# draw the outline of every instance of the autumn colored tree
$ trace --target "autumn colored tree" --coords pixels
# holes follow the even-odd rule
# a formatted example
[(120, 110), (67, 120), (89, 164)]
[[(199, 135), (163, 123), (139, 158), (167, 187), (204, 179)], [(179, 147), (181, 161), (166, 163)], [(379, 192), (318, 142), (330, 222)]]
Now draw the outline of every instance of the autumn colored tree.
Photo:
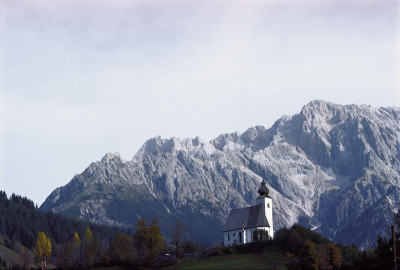
[(133, 238), (134, 240), (134, 244), (137, 254), (138, 252), (139, 258), (144, 258), (145, 256), (146, 251), (147, 247), (146, 244), (147, 240), (150, 236), (150, 231), (145, 219), (139, 219), (137, 224), (136, 227), (136, 231)]
[(134, 255), (134, 251), (133, 238), (127, 234), (119, 231), (114, 235), (114, 239), (110, 249), (111, 256), (115, 259), (124, 262), (133, 262), (135, 256)]
[(50, 239), (46, 236), (44, 232), (39, 232), (37, 239), (36, 244), (33, 249), (33, 251), (35, 255), (35, 261), (36, 263), (40, 263), (44, 255), (46, 256), (47, 263), (49, 263), (51, 258), (52, 246)]
[(139, 256), (144, 263), (153, 262), (164, 249), (165, 251), (165, 242), (161, 233), (161, 231), (158, 225), (158, 221), (155, 217), (152, 221), (150, 226), (147, 225), (145, 219), (139, 219), (139, 220), (136, 226), (136, 231), (134, 235), (134, 245), (137, 252)]
[(87, 265), (92, 265), (95, 261), (99, 244), (99, 243), (98, 239), (94, 236), (88, 225), (84, 233), (83, 244), (83, 256), (84, 264)]
[(299, 252), (298, 256), (301, 269), (313, 269), (317, 270), (319, 265), (319, 255), (316, 249), (316, 244), (310, 240), (306, 240), (302, 248)]
[(73, 266), (75, 267), (79, 264), (81, 251), (81, 241), (79, 236), (77, 232), (75, 232), (71, 244), (71, 257)]
[(342, 257), (341, 252), (339, 247), (335, 246), (335, 244), (331, 242), (325, 245), (325, 249), (327, 250), (328, 256), (328, 263), (331, 268), (331, 269), (335, 270), (340, 268), (342, 261)]
[(165, 242), (160, 229), (158, 225), (158, 219), (154, 218), (151, 223), (150, 228), (150, 237), (148, 243), (148, 247), (150, 252), (150, 256), (152, 260), (156, 259), (165, 249)]

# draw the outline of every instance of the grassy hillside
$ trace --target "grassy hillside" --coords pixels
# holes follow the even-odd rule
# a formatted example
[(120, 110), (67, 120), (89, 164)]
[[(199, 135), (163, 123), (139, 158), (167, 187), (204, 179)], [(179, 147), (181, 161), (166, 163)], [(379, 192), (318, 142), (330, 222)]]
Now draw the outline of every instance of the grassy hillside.
[[(0, 244), (0, 261), (1, 259), (0, 265), (0, 269), (10, 268), (14, 265), (23, 265), (23, 260), (21, 256), (19, 254), (12, 250)], [(29, 269), (33, 267), (34, 267), (34, 265), (29, 263), (28, 268)]]
[[(223, 255), (206, 257), (186, 259), (183, 260), (177, 264), (173, 265), (165, 269), (274, 269), (273, 264), (274, 261), (283, 261), (288, 259), (281, 254), (277, 252), (271, 252), (265, 251), (260, 253), (236, 254)], [(286, 267), (281, 264), (277, 264), (275, 269), (286, 269)]]

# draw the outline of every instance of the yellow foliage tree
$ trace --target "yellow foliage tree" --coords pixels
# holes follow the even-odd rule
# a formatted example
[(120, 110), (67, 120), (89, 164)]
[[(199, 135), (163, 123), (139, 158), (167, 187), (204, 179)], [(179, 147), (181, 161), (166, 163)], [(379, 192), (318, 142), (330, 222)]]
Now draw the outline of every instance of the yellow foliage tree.
[(93, 234), (88, 225), (84, 233), (83, 243), (84, 243), (83, 247), (84, 259), (84, 263), (87, 265), (92, 265), (94, 262), (97, 254), (98, 246), (99, 245), (98, 240)]
[(157, 258), (160, 254), (162, 252), (165, 250), (165, 242), (160, 229), (158, 225), (158, 219), (156, 218), (152, 220), (150, 228), (150, 238), (148, 242), (149, 242), (150, 255), (153, 260)]
[(165, 250), (165, 243), (160, 229), (157, 224), (158, 224), (158, 219), (156, 218), (152, 220), (150, 227), (146, 225), (146, 219), (139, 219), (138, 223), (136, 226), (136, 232), (134, 236), (134, 244), (137, 252), (142, 261), (146, 263), (149, 262), (153, 262), (159, 256), (161, 252)]
[(136, 227), (136, 231), (133, 238), (134, 238), (134, 245), (136, 249), (139, 258), (144, 259), (145, 257), (146, 252), (147, 248), (147, 240), (149, 239), (150, 235), (150, 231), (145, 219), (139, 219), (137, 224)]
[(50, 262), (52, 247), (50, 239), (46, 236), (44, 232), (39, 232), (35, 247), (33, 249), (35, 256), (35, 261), (36, 263), (40, 263), (44, 255), (45, 256), (48, 263)]
[(129, 262), (133, 262), (134, 258), (134, 253), (133, 238), (127, 234), (126, 234), (119, 231), (114, 235), (114, 240), (110, 248), (112, 257), (117, 260)]
[(71, 255), (74, 266), (75, 267), (78, 263), (80, 258), (81, 242), (80, 238), (77, 232), (75, 232), (71, 245)]
[(329, 264), (332, 268), (333, 269), (339, 269), (341, 265), (342, 261), (342, 257), (341, 252), (339, 247), (335, 246), (335, 244), (331, 242), (332, 243), (327, 244), (326, 247), (326, 248), (328, 252), (328, 260)]

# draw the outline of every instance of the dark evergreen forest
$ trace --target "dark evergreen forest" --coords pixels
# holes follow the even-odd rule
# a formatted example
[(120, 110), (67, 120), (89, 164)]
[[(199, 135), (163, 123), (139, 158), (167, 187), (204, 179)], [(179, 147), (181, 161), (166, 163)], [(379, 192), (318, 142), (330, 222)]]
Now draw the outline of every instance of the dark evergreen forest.
[(86, 227), (90, 226), (91, 230), (99, 239), (101, 247), (107, 249), (111, 244), (112, 238), (117, 228), (98, 225), (83, 221), (76, 218), (67, 218), (51, 212), (44, 213), (38, 210), (32, 201), (27, 198), (13, 194), (8, 198), (4, 191), (0, 191), (0, 235), (5, 236), (5, 245), (14, 249), (15, 244), (19, 243), (31, 250), (35, 244), (39, 232), (42, 231), (49, 237), (53, 245), (57, 243), (65, 243), (69, 241), (73, 238), (75, 232), (82, 236)]
[(89, 268), (95, 264), (104, 265), (123, 265), (135, 266), (139, 264), (144, 265), (154, 264), (165, 249), (165, 241), (162, 235), (156, 217), (148, 226), (145, 219), (139, 219), (138, 224), (132, 224), (135, 228), (135, 232), (130, 228), (123, 228), (103, 226), (84, 221), (73, 217), (64, 217), (51, 211), (47, 212), (39, 211), (32, 201), (27, 198), (13, 194), (8, 198), (4, 191), (0, 191), (0, 244), (18, 253), (23, 261), (20, 265), (13, 262), (9, 257), (5, 258), (0, 255), (0, 267), (16, 269), (27, 269), (30, 263), (37, 267), (43, 256), (47, 256), (47, 262), (51, 262), (58, 269), (84, 269)]

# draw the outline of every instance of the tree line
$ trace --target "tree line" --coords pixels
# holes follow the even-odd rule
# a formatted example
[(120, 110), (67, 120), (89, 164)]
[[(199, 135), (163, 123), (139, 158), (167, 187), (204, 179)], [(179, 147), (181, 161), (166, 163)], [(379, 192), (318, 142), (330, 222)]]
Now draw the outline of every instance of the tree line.
[(87, 226), (89, 226), (99, 239), (101, 246), (106, 245), (110, 242), (115, 232), (116, 228), (105, 226), (97, 225), (74, 218), (67, 218), (49, 211), (45, 213), (38, 210), (32, 201), (27, 198), (12, 194), (9, 199), (4, 191), (0, 191), (0, 234), (3, 238), (6, 246), (15, 249), (17, 243), (32, 249), (36, 242), (39, 232), (44, 232), (53, 244), (68, 242), (76, 231), (82, 236)]
[[(183, 251), (190, 252), (198, 252), (200, 248), (198, 243), (190, 242), (183, 242), (185, 228), (180, 221), (176, 221), (170, 229), (169, 234), (171, 242), (167, 244), (161, 232), (156, 218), (147, 223), (145, 219), (140, 219), (134, 228), (123, 229), (97, 225), (74, 218), (67, 218), (51, 212), (42, 213), (30, 199), (12, 194), (9, 199), (4, 191), (0, 191), (0, 243), (20, 254), (23, 260), (22, 268), (27, 268), (29, 262), (39, 263), (45, 254), (48, 263), (54, 264), (60, 269), (75, 269), (89, 267), (95, 264), (136, 266), (141, 265), (155, 265), (163, 252), (167, 250), (174, 254), (173, 258), (176, 262), (181, 256)], [(393, 267), (393, 241), (389, 231), (377, 240), (377, 248), (361, 251), (354, 245), (347, 245), (335, 244), (322, 236), (298, 225), (294, 225), (290, 228), (283, 228), (276, 232), (273, 240), (267, 242), (261, 233), (254, 236), (257, 242), (245, 245), (235, 245), (221, 248), (220, 244), (214, 245), (215, 254), (238, 252), (250, 252), (261, 247), (285, 254), (289, 261), (287, 269), (379, 269)], [(396, 214), (394, 222), (397, 226), (396, 238), (400, 240), (400, 215)], [(0, 268), (10, 267), (0, 261)]]
[[(354, 244), (350, 245), (336, 244), (331, 241), (312, 231), (299, 225), (294, 225), (290, 228), (282, 228), (275, 233), (273, 240), (266, 241), (262, 236), (262, 232), (258, 232), (254, 236), (255, 242), (244, 245), (239, 245), (235, 244), (229, 247), (222, 248), (217, 245), (213, 246), (214, 251), (214, 255), (223, 254), (238, 253), (259, 252), (263, 250), (274, 251), (286, 255), (287, 261), (279, 263), (285, 264), (287, 269), (291, 270), (310, 269), (316, 270), (321, 269), (341, 269), (345, 270), (352, 269), (367, 269), (371, 270), (390, 269), (394, 269), (393, 244), (393, 238), (390, 232), (390, 227), (379, 236), (377, 240), (377, 247), (366, 250), (359, 250)], [(396, 226), (396, 243), (398, 270), (400, 266), (400, 215), (396, 214), (393, 222)]]
[[(90, 267), (95, 264), (112, 265), (122, 264), (127, 265), (152, 265), (157, 261), (161, 253), (165, 251), (167, 246), (158, 224), (158, 219), (154, 218), (148, 225), (146, 219), (139, 219), (135, 228), (120, 228), (97, 225), (74, 218), (69, 218), (50, 212), (44, 213), (38, 210), (32, 201), (27, 198), (12, 194), (9, 199), (4, 191), (0, 191), (0, 239), (2, 244), (20, 254), (24, 261), (22, 268), (27, 268), (29, 262), (39, 264), (45, 255), (47, 262), (56, 265), (58, 269), (74, 269)], [(171, 238), (178, 247), (175, 251), (177, 259), (179, 257), (180, 245), (185, 229), (179, 220), (171, 228)], [(28, 252), (33, 253), (33, 258)]]

